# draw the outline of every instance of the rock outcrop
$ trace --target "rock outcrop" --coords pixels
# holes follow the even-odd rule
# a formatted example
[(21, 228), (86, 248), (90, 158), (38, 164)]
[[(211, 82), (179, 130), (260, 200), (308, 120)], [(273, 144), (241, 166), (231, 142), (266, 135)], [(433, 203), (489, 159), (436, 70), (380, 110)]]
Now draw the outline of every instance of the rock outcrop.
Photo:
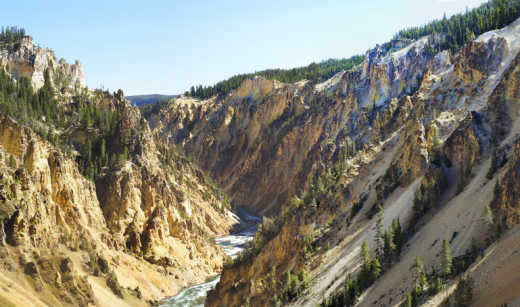
[(68, 64), (63, 58), (58, 60), (55, 54), (52, 50), (42, 48), (34, 45), (32, 37), (27, 36), (10, 48), (0, 50), (0, 67), (6, 70), (16, 78), (26, 77), (31, 81), (34, 88), (39, 89), (44, 85), (45, 79), (45, 74), (48, 73), (50, 78), (53, 80), (55, 88), (63, 92), (68, 90), (72, 91), (76, 87), (86, 87), (85, 83), (83, 69), (79, 61), (77, 61), (73, 64)]
[(511, 155), (511, 159), (507, 170), (503, 176), (501, 181), (497, 181), (494, 191), (494, 198), (491, 204), (491, 207), (496, 215), (497, 219), (496, 223), (505, 228), (512, 228), (520, 223), (520, 185), (518, 185), (520, 173), (519, 169), (520, 167), (520, 140), (517, 140), (514, 145)]
[(214, 237), (226, 234), (238, 220), (230, 211), (230, 202), (210, 178), (180, 153), (154, 135), (136, 107), (132, 107), (121, 91), (114, 95), (84, 88), (80, 64), (69, 65), (63, 61), (57, 61), (52, 51), (33, 46), (30, 38), (25, 38), (12, 49), (1, 51), (0, 63), (14, 78), (27, 77), (38, 89), (44, 82), (41, 76), (48, 74), (59, 102), (58, 108), (74, 108), (78, 103), (78, 91), (84, 92), (81, 99), (92, 100), (90, 107), (98, 112), (117, 112), (111, 138), (105, 147), (121, 156), (108, 167), (101, 168), (96, 176), (88, 180), (80, 169), (81, 154), (73, 149), (89, 145), (93, 136), (100, 134), (101, 128), (89, 121), (86, 132), (73, 112), (64, 129), (54, 129), (51, 122), (43, 119), (40, 124), (46, 130), (55, 131), (70, 147), (54, 145), (12, 118), (0, 112), (0, 243), (2, 247), (0, 271), (2, 288), (6, 279), (19, 290), (10, 297), (0, 297), (17, 304), (24, 304), (16, 298), (36, 298), (45, 304), (98, 305), (111, 291), (120, 299), (140, 301), (158, 300), (175, 294), (184, 287), (202, 282), (219, 272), (227, 258), (222, 249), (215, 244)]

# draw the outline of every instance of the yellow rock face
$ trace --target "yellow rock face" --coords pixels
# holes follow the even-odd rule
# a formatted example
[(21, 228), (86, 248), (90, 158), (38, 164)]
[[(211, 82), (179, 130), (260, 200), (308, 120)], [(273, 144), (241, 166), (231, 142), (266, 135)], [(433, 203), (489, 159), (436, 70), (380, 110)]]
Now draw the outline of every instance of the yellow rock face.
[[(154, 117), (160, 123), (157, 130), (192, 152), (205, 168), (214, 175), (236, 201), (261, 214), (277, 214), (289, 197), (310, 189), (306, 176), (324, 173), (342, 163), (345, 168), (336, 183), (341, 205), (319, 202), (318, 208), (311, 214), (308, 209), (291, 211), (291, 216), (271, 240), (249, 260), (224, 270), (221, 281), (208, 298), (207, 306), (248, 304), (252, 306), (271, 305), (284, 286), (286, 270), (312, 269), (315, 283), (294, 305), (313, 306), (342, 286), (329, 268), (340, 269), (340, 281), (347, 272), (356, 272), (360, 261), (345, 262), (345, 267), (335, 267), (344, 258), (352, 259), (358, 254), (342, 252), (358, 248), (362, 239), (373, 242), (373, 223), (367, 218), (369, 209), (379, 204), (406, 224), (410, 219), (416, 188), (422, 186), (425, 200), (441, 207), (468, 186), (474, 190), (474, 180), (482, 180), (482, 166), (489, 157), (493, 140), (504, 143), (503, 150), (507, 151), (518, 130), (519, 93), (518, 89), (519, 69), (518, 46), (499, 34), (488, 39), (470, 42), (454, 55), (444, 52), (432, 57), (426, 56), (420, 46), (413, 46), (388, 55), (378, 48), (368, 52), (363, 64), (345, 73), (329, 87), (321, 91), (299, 84), (281, 84), (266, 95), (252, 79), (235, 94), (213, 100), (202, 108), (182, 108), (173, 103)], [(511, 168), (504, 176), (504, 193), (494, 201), (494, 209), (509, 227), (518, 223), (516, 158), (511, 160)], [(302, 249), (296, 238), (307, 233), (298, 229), (311, 226), (322, 231), (318, 237), (339, 249), (337, 257), (331, 256), (335, 251), (315, 251), (308, 263), (300, 263)], [(376, 286), (375, 294), (362, 302), (367, 307), (385, 295), (393, 304), (398, 297), (388, 289), (383, 293)], [(363, 198), (365, 203), (358, 216), (350, 216), (351, 208)], [(185, 125), (180, 129), (172, 129), (172, 123), (182, 120)], [(518, 157), (520, 148), (517, 143), (510, 156)], [(345, 154), (345, 147), (351, 147), (356, 144), (354, 153)], [(271, 291), (268, 284), (279, 285), (278, 291)], [(314, 224), (305, 220), (303, 216), (312, 216)], [(439, 182), (450, 187), (442, 191)], [(473, 225), (462, 225), (464, 229), (473, 229)], [(319, 284), (329, 277), (330, 284)], [(223, 111), (233, 107), (232, 113)], [(266, 108), (276, 111), (274, 116)]]
[[(1, 273), (16, 281), (18, 285), (44, 302), (63, 301), (73, 304), (97, 304), (103, 296), (106, 279), (115, 274), (122, 289), (138, 289), (143, 300), (156, 300), (174, 294), (187, 285), (199, 283), (219, 272), (226, 257), (222, 250), (212, 241), (213, 237), (226, 234), (236, 221), (229, 215), (223, 199), (210, 184), (204, 174), (186, 160), (171, 161), (168, 167), (160, 163), (154, 138), (149, 134), (142, 140), (145, 151), (133, 161), (139, 161), (139, 165), (129, 162), (122, 164), (117, 171), (96, 184), (80, 175), (75, 161), (12, 120), (0, 114), (0, 203), (2, 258), (2, 268), (14, 268)], [(65, 272), (63, 268), (66, 262), (70, 272)], [(131, 116), (141, 116), (135, 110)], [(102, 279), (101, 287), (95, 278)], [(129, 117), (129, 124), (136, 120)], [(30, 277), (31, 283), (23, 282)]]

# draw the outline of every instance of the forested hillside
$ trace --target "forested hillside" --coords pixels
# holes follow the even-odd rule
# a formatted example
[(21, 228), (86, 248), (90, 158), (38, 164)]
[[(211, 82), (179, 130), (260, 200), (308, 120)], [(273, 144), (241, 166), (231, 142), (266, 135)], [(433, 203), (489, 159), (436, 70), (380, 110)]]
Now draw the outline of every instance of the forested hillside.
[(202, 99), (206, 99), (216, 95), (221, 95), (226, 94), (240, 86), (243, 81), (254, 76), (261, 76), (266, 79), (273, 80), (277, 80), (281, 82), (291, 83), (303, 80), (309, 80), (313, 82), (318, 82), (323, 81), (331, 77), (338, 72), (344, 70), (348, 70), (363, 61), (363, 56), (358, 55), (345, 59), (331, 59), (318, 63), (313, 63), (304, 67), (289, 69), (270, 69), (253, 73), (236, 75), (226, 80), (219, 82), (213, 86), (192, 86), (190, 90), (185, 95)]
[[(475, 9), (440, 20), (432, 22), (423, 26), (414, 27), (402, 30), (395, 35), (394, 39), (406, 39), (415, 40), (428, 35), (445, 34), (439, 42), (431, 39), (426, 51), (432, 54), (444, 50), (456, 51), (468, 41), (485, 32), (503, 27), (516, 19), (520, 8), (520, 2), (515, 0), (493, 0)], [(246, 74), (240, 74), (219, 82), (213, 86), (193, 86), (184, 94), (197, 98), (206, 99), (216, 95), (226, 94), (235, 89), (245, 80), (256, 75), (271, 80), (277, 80), (283, 82), (291, 83), (305, 79), (315, 82), (321, 82), (331, 77), (336, 73), (342, 70), (348, 70), (362, 62), (363, 56), (357, 55), (344, 59), (331, 59), (318, 63), (313, 63), (304, 67), (289, 69), (272, 69)]]
[[(520, 1), (514, 0), (492, 0), (476, 8), (461, 14), (456, 14), (448, 19), (445, 15), (442, 20), (437, 20), (422, 26), (408, 28), (401, 31), (396, 34), (395, 38), (403, 39), (403, 38), (416, 40), (422, 37), (433, 34), (434, 37), (440, 34), (444, 35), (439, 39), (440, 43), (437, 47), (430, 46), (428, 51), (433, 54), (443, 50), (448, 50), (453, 53), (467, 42), (479, 35), (486, 32), (504, 27), (517, 19), (520, 12)], [(430, 44), (433, 44), (434, 39), (430, 39)]]
[[(75, 151), (77, 151), (76, 159), (83, 174), (89, 179), (93, 179), (103, 173), (102, 168), (114, 166), (118, 162), (122, 162), (128, 158), (128, 139), (134, 137), (145, 122), (139, 122), (135, 128), (122, 129), (121, 122), (124, 112), (122, 106), (110, 105), (103, 108), (96, 106), (94, 101), (101, 101), (110, 97), (110, 93), (97, 90), (93, 96), (89, 95), (84, 89), (76, 92), (72, 103), (60, 103), (56, 97), (49, 76), (45, 73), (45, 85), (36, 92), (27, 78), (22, 77), (16, 83), (4, 70), (0, 70), (0, 111), (15, 118), (19, 123), (28, 125), (43, 138), (49, 141), (71, 155)], [(78, 142), (79, 133), (73, 133), (73, 131), (90, 131), (89, 135), (85, 142)], [(118, 97), (122, 98), (120, 93)]]
[(13, 26), (11, 27), (2, 27), (1, 31), (0, 32), (0, 42), (7, 43), (11, 43), (16, 42), (25, 37), (25, 29)]
[(155, 94), (152, 94), (148, 95), (137, 95), (125, 96), (125, 98), (129, 100), (133, 104), (139, 107), (143, 105), (156, 103), (160, 101), (166, 101), (169, 99), (178, 97), (178, 95), (165, 95)]

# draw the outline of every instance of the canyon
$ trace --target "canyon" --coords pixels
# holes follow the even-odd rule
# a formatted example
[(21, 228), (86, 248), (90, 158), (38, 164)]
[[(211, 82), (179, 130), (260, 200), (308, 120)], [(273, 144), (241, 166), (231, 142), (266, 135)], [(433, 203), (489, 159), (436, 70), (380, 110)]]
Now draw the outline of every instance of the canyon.
[[(520, 220), (520, 18), (509, 12), (507, 25), (480, 31), (477, 36), (467, 28), (462, 44), (453, 44), (449, 33), (406, 31), (350, 60), (347, 68), (284, 82), (284, 73), (274, 77), (264, 72), (239, 77), (236, 86), (221, 86), (206, 96), (194, 90), (151, 105), (134, 106), (120, 90), (114, 92), (86, 87), (81, 63), (68, 64), (51, 50), (38, 47), (29, 36), (0, 45), (0, 306), (139, 306), (154, 305), (263, 306), (453, 306), (461, 302), (473, 306), (514, 306), (520, 303), (518, 280)], [(438, 25), (450, 23), (445, 17)]]

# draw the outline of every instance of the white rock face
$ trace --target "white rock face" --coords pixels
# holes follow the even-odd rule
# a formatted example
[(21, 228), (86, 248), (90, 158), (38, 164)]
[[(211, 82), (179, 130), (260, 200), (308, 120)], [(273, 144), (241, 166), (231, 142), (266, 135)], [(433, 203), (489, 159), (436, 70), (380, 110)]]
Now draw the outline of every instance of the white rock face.
[(55, 53), (51, 50), (42, 48), (34, 45), (31, 37), (27, 36), (20, 42), (9, 47), (0, 45), (0, 66), (16, 78), (26, 77), (30, 79), (34, 88), (39, 90), (44, 84), (44, 79), (45, 71), (49, 68), (49, 75), (56, 90), (73, 89), (77, 83), (81, 87), (86, 87), (83, 71), (81, 64), (77, 61), (73, 64), (69, 64), (63, 59), (57, 61)]
[(318, 92), (323, 91), (321, 90), (326, 89), (328, 90), (333, 89), (336, 84), (341, 81), (341, 79), (345, 73), (345, 70), (343, 70), (337, 73), (329, 79), (323, 82), (318, 84), (315, 86), (315, 90)]

